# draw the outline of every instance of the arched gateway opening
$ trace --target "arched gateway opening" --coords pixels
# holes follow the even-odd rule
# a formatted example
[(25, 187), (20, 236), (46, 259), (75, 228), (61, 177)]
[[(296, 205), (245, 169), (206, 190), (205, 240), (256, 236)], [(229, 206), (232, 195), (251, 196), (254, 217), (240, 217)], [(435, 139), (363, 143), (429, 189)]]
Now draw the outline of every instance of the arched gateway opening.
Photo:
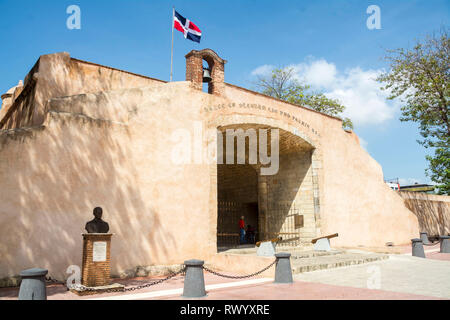
[[(261, 124), (250, 124), (246, 123), (223, 126), (218, 127), (219, 136), (218, 141), (217, 188), (217, 247), (219, 252), (239, 245), (239, 218), (244, 215), (246, 227), (250, 224), (256, 231), (255, 241), (265, 240), (278, 237), (282, 238), (281, 246), (297, 247), (310, 242), (316, 235), (316, 226), (314, 192), (317, 187), (314, 182), (313, 175), (312, 156), (315, 149), (312, 145), (300, 137), (288, 131)], [(278, 170), (266, 170), (270, 167), (275, 168), (274, 161), (278, 161)], [(278, 134), (278, 148), (272, 143)], [(257, 147), (257, 160), (255, 164), (255, 140)], [(271, 158), (271, 164), (264, 158), (264, 154)], [(265, 133), (267, 153), (263, 143)], [(245, 147), (245, 156), (241, 153)]]

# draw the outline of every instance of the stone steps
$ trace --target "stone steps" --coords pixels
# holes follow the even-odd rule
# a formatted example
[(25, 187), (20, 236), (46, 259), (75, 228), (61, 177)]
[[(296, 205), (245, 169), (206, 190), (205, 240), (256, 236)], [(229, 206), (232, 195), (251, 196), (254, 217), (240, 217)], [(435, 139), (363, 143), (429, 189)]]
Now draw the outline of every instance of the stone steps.
[[(390, 256), (386, 254), (369, 253), (359, 252), (354, 252), (343, 250), (319, 251), (314, 251), (311, 244), (308, 244), (308, 246), (285, 248), (277, 246), (276, 251), (279, 252), (287, 252), (291, 253), (291, 265), (293, 273), (294, 274), (341, 267), (366, 263), (386, 259)], [(222, 253), (233, 254), (256, 255), (257, 248), (247, 248), (242, 245), (242, 248), (230, 249)]]
[(388, 255), (378, 254), (345, 253), (338, 251), (331, 251), (329, 252), (309, 252), (299, 253), (293, 252), (291, 258), (291, 266), (294, 274), (334, 268), (367, 263), (384, 259), (388, 259)]
[(317, 257), (328, 256), (332, 256), (345, 253), (342, 251), (335, 250), (327, 251), (314, 251), (311, 250), (307, 251), (291, 251), (291, 259), (300, 259)]

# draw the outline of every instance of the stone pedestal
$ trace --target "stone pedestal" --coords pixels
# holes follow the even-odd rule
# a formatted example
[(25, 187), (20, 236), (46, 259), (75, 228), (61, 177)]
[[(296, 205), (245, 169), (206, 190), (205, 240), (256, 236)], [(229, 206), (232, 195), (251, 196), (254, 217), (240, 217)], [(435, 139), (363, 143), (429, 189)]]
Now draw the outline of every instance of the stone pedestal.
[(107, 233), (90, 233), (86, 234), (83, 234), (83, 249), (82, 272), (81, 284), (87, 287), (95, 287), (106, 286), (110, 284), (111, 263), (110, 258), (111, 238), (113, 234)]
[(330, 240), (327, 238), (320, 238), (322, 239), (318, 239), (314, 245), (314, 250), (317, 251), (330, 251), (331, 249), (330, 244)]
[(277, 253), (279, 254), (275, 254), (277, 260), (275, 274), (275, 283), (293, 283), (292, 268), (291, 269), (290, 258), (291, 254), (289, 253)]
[(443, 253), (450, 253), (450, 236), (440, 236), (440, 252)]
[(274, 256), (276, 251), (275, 246), (275, 244), (270, 241), (264, 241), (266, 242), (262, 242), (257, 250), (257, 255), (260, 256), (268, 256), (266, 257)]
[(423, 244), (426, 245), (430, 244), (430, 242), (428, 238), (427, 232), (420, 232), (420, 239), (421, 239)]
[(73, 285), (70, 289), (70, 291), (78, 295), (89, 295), (108, 292), (124, 291), (124, 286), (116, 283), (110, 285), (111, 261), (110, 251), (111, 247), (111, 240), (112, 234), (108, 233), (88, 233), (83, 235), (83, 255), (82, 266), (81, 285)]
[(201, 260), (191, 259), (193, 260), (188, 260), (184, 262), (186, 269), (186, 274), (184, 282), (183, 297), (188, 298), (198, 298), (206, 296), (203, 267), (205, 261)]
[(420, 257), (422, 258), (426, 258), (424, 251), (423, 244), (422, 240), (417, 238), (413, 238), (415, 239), (411, 239), (412, 243), (412, 256)]
[(21, 300), (47, 300), (46, 287), (45, 280), (45, 276), (49, 271), (45, 269), (35, 268), (32, 269), (25, 270), (20, 273), (22, 279), (19, 292), (18, 299)]

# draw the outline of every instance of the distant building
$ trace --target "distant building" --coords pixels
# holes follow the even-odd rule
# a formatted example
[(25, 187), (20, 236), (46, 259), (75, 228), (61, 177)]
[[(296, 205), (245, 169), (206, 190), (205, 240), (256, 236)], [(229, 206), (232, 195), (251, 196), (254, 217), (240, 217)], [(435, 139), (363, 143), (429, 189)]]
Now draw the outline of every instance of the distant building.
[(416, 183), (412, 185), (407, 185), (401, 186), (398, 178), (394, 178), (396, 179), (391, 179), (385, 180), (385, 182), (392, 190), (397, 191), (421, 192), (423, 193), (432, 194), (436, 194), (434, 185)]
[(435, 194), (435, 187), (434, 185), (424, 184), (419, 184), (417, 183), (413, 185), (401, 186), (400, 187), (400, 191), (419, 192), (430, 194)]
[(385, 182), (391, 189), (395, 191), (399, 191), (400, 190), (400, 186), (398, 178), (397, 179), (387, 180), (385, 180)]

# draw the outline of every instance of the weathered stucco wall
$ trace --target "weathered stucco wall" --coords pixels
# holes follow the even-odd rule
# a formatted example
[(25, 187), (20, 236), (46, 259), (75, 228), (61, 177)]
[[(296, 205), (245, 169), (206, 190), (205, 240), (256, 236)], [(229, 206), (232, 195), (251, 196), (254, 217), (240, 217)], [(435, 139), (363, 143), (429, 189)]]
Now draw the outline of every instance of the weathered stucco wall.
[[(400, 196), (384, 184), (382, 168), (359, 144), (358, 139), (354, 133), (349, 133), (343, 130), (341, 121), (335, 118), (269, 98), (228, 84), (226, 90), (227, 97), (239, 104), (259, 104), (267, 106), (265, 110), (249, 107), (230, 109), (220, 109), (219, 113), (250, 114), (272, 118), (274, 126), (288, 125), (294, 128), (298, 135), (310, 141), (317, 148), (318, 154), (313, 165), (318, 172), (320, 200), (320, 227), (318, 231), (319, 235), (339, 233), (339, 237), (332, 240), (332, 244), (338, 246), (384, 246), (387, 241), (396, 244), (404, 244), (409, 243), (411, 237), (417, 237), (418, 231), (418, 224), (417, 219), (411, 211), (406, 208)], [(218, 117), (213, 111), (210, 117)]]
[[(412, 237), (417, 237), (419, 229), (416, 216), (406, 208), (401, 197), (384, 185), (381, 167), (359, 146), (357, 136), (342, 130), (340, 120), (227, 85), (222, 98), (193, 89), (188, 82), (165, 83), (122, 75), (103, 88), (105, 78), (95, 78), (97, 67), (83, 64), (73, 76), (68, 66), (71, 60), (63, 54), (41, 58), (40, 64), (49, 63), (45, 70), (52, 70), (44, 81), (39, 70), (34, 101), (39, 104), (33, 128), (0, 131), (0, 277), (18, 274), (23, 269), (31, 267), (48, 268), (53, 276), (63, 278), (68, 265), (81, 265), (81, 236), (85, 222), (91, 219), (94, 206), (104, 207), (104, 217), (114, 233), (112, 251), (113, 274), (117, 274), (138, 265), (175, 264), (191, 258), (209, 259), (216, 255), (217, 206), (217, 164), (204, 162), (176, 165), (171, 161), (174, 145), (181, 143), (174, 140), (173, 133), (180, 129), (193, 133), (195, 124), (201, 123), (205, 130), (220, 126), (245, 123), (262, 124), (289, 131), (315, 147), (307, 179), (312, 178), (314, 187), (314, 212), (318, 235), (339, 232), (339, 237), (332, 240), (333, 245), (351, 246), (355, 245), (382, 246), (389, 241), (399, 244), (408, 243)], [(218, 144), (214, 138), (202, 136), (200, 144), (205, 151), (209, 143)], [(53, 90), (51, 102), (44, 104), (49, 95), (46, 90)], [(44, 119), (39, 123), (40, 112)]]
[(47, 102), (50, 98), (69, 96), (79, 94), (113, 90), (157, 85), (166, 82), (164, 81), (155, 79), (100, 65), (71, 58), (67, 52), (53, 54), (41, 56), (32, 69), (25, 78), (24, 85), (24, 93), (19, 96), (5, 115), (3, 119), (0, 119), (0, 129), (10, 129), (28, 126), (36, 126), (41, 125), (44, 120)]
[[(314, 212), (313, 191), (311, 160), (311, 151), (307, 150), (299, 150), (285, 155), (280, 154), (280, 167), (278, 173), (274, 175), (267, 176), (266, 180), (267, 186), (267, 200), (268, 232), (272, 232), (268, 238), (273, 238), (277, 237), (277, 233), (282, 232), (281, 237), (287, 242), (286, 245), (301, 243), (308, 243), (317, 236), (316, 231)], [(302, 228), (294, 229), (295, 222), (294, 214), (303, 215), (304, 225)], [(295, 230), (299, 235), (288, 234)], [(299, 241), (295, 240), (300, 237)]]
[(429, 236), (450, 235), (450, 196), (440, 195), (436, 195), (414, 192), (400, 191), (399, 194), (404, 200), (406, 206), (417, 216), (421, 232), (427, 232)]
[[(57, 100), (49, 104), (50, 109), (43, 127), (31, 129), (3, 131), (0, 136), (0, 171), (2, 195), (0, 210), (0, 254), (2, 258), (0, 262), (1, 276), (11, 276), (28, 267), (37, 266), (47, 268), (61, 278), (70, 264), (81, 265), (82, 235), (85, 223), (92, 218), (92, 207), (99, 206), (104, 207), (104, 217), (109, 223), (114, 234), (112, 247), (113, 273), (117, 274), (138, 265), (167, 264), (179, 263), (193, 257), (205, 257), (215, 253), (215, 220), (205, 216), (210, 211), (208, 195), (210, 179), (208, 165), (194, 165), (188, 169), (171, 164), (171, 133), (198, 118), (198, 109), (191, 106), (201, 104), (201, 100), (209, 97), (200, 93), (187, 104), (185, 96), (190, 93), (188, 85), (171, 84), (164, 88), (130, 89), (127, 93), (123, 91), (99, 94), (99, 99), (88, 99), (81, 95)], [(67, 105), (76, 105), (79, 99), (83, 99), (86, 107), (83, 115), (65, 112)], [(119, 102), (119, 95), (129, 102), (128, 108)], [(164, 97), (168, 98), (164, 104), (159, 103)], [(118, 121), (124, 119), (128, 114), (127, 123)], [(104, 119), (95, 118), (100, 113)], [(199, 187), (192, 187), (193, 180)], [(140, 105), (136, 110), (134, 102)], [(117, 116), (123, 111), (124, 117)], [(100, 99), (105, 94), (107, 99)]]

